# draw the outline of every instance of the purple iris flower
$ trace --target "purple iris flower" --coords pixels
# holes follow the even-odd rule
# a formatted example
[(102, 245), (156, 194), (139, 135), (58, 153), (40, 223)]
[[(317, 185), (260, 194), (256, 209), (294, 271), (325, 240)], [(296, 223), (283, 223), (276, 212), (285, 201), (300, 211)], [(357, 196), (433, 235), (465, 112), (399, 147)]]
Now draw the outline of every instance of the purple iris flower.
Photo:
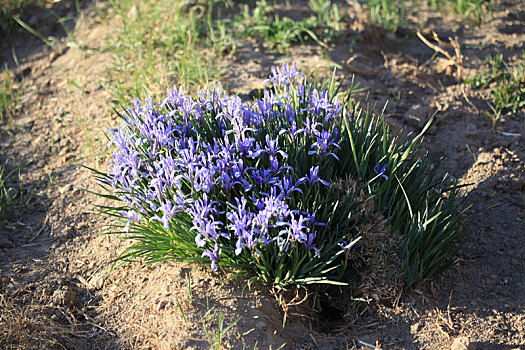
[(316, 237), (316, 233), (314, 232), (309, 234), (308, 233), (308, 238), (306, 242), (305, 243), (307, 250), (314, 250), (315, 254), (319, 257), (320, 257), (320, 253), (317, 247), (315, 246), (314, 241)]
[(272, 75), (270, 77), (267, 81), (268, 81), (280, 87), (282, 83), (283, 84), (288, 85), (293, 84), (295, 77), (300, 77), (304, 78), (304, 75), (297, 71), (296, 63), (294, 61), (291, 66), (285, 63), (283, 65), (282, 69), (279, 67), (272, 67), (271, 70)]
[(301, 189), (297, 187), (298, 185), (299, 184), (293, 182), (293, 178), (291, 174), (287, 177), (283, 177), (277, 184), (277, 186), (281, 189), (283, 197), (288, 197), (291, 193), (295, 191), (301, 193), (303, 193)]
[(384, 177), (387, 181), (389, 177), (385, 174), (387, 166), (387, 164), (381, 167), (380, 163), (377, 163), (375, 167), (374, 168), (375, 173), (381, 177)]
[(279, 154), (283, 157), (287, 158), (287, 154), (283, 151), (279, 149), (278, 144), (278, 137), (274, 140), (271, 139), (269, 135), (266, 135), (265, 141), (266, 139), (267, 148), (263, 150), (263, 152), (267, 152), (270, 156), (275, 156)]
[(318, 177), (319, 170), (319, 166), (315, 166), (317, 167), (311, 167), (309, 174), (303, 177), (298, 181), (299, 183), (308, 182), (309, 186), (313, 186), (316, 182), (320, 182), (322, 184), (326, 186), (330, 186), (328, 182)]
[(340, 160), (334, 153), (328, 152), (328, 148), (332, 146), (336, 147), (336, 148), (340, 149), (340, 146), (338, 144), (331, 140), (331, 133), (325, 130), (323, 130), (317, 138), (317, 141), (310, 147), (313, 149), (318, 149), (315, 151), (311, 151), (308, 153), (309, 155), (316, 154), (320, 155), (321, 157), (328, 156), (333, 156), (336, 160)]
[(163, 212), (162, 218), (157, 215), (154, 215), (151, 220), (157, 220), (161, 222), (166, 230), (169, 230), (170, 225), (170, 221), (173, 217), (175, 213), (179, 211), (179, 207), (178, 209), (177, 206), (173, 206), (171, 202), (169, 201), (168, 201), (162, 204), (161, 205), (159, 209)]
[(304, 225), (305, 221), (303, 216), (301, 214), (297, 220), (294, 214), (292, 214), (289, 221), (285, 225), (289, 227), (280, 231), (280, 234), (283, 234), (301, 243), (306, 243), (308, 240), (308, 233), (310, 229)]
[(321, 125), (320, 123), (315, 120), (314, 121), (314, 117), (310, 118), (307, 117), (305, 121), (304, 122), (304, 130), (308, 135), (313, 136), (319, 136), (319, 132), (317, 129), (318, 126)]
[(355, 241), (348, 243), (344, 240), (342, 242), (338, 244), (344, 251), (348, 251), (353, 247), (355, 246), (356, 241)]
[(202, 168), (198, 170), (197, 170), (196, 174), (194, 178), (193, 188), (198, 192), (201, 191), (208, 193), (213, 189), (214, 185), (214, 181), (213, 177), (214, 175), (210, 169), (206, 168)]
[(222, 222), (213, 220), (213, 217), (209, 218), (202, 219), (194, 218), (193, 223), (191, 230), (195, 230), (197, 233), (195, 240), (198, 247), (203, 247), (207, 241), (217, 242), (219, 236), (230, 238), (227, 234), (221, 231)]
[(211, 268), (214, 272), (218, 270), (217, 262), (221, 261), (220, 260), (220, 251), (218, 247), (218, 244), (216, 243), (213, 250), (207, 249), (206, 248), (202, 254), (202, 257), (208, 257), (211, 261)]

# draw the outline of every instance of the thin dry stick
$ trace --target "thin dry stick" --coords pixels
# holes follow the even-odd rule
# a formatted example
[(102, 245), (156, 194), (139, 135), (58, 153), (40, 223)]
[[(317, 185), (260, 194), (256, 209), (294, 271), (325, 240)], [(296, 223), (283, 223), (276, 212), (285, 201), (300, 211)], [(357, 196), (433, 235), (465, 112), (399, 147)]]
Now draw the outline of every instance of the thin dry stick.
[(46, 215), (45, 219), (44, 219), (42, 224), (40, 228), (33, 236), (28, 242), (29, 243), (31, 243), (41, 234), (45, 227), (47, 223), (49, 216), (49, 211)]
[(366, 74), (373, 74), (378, 73), (378, 71), (374, 69), (370, 68), (366, 69), (362, 69), (354, 66), (351, 64), (355, 59), (359, 57), (359, 55), (355, 55), (351, 57), (346, 61), (347, 68), (352, 71), (357, 73)]
[[(434, 31), (433, 36), (434, 40), (439, 44), (437, 45), (433, 44), (426, 39), (419, 30), (416, 35), (429, 47), (435, 51), (440, 53), (449, 59), (449, 64), (456, 66), (458, 71), (458, 75), (461, 79), (462, 75), (462, 69), (463, 59), (461, 54), (461, 50), (457, 36), (453, 39), (449, 37), (450, 44), (443, 42)], [(454, 50), (455, 55), (453, 56), (439, 45), (445, 46)]]
[(453, 291), (454, 290), (451, 290), (449, 298), (449, 302), (447, 307), (448, 323), (449, 323), (448, 325), (452, 331), (454, 329), (453, 326), (453, 322), (451, 316), (450, 308), (451, 302)]
[(281, 307), (281, 308), (285, 314), (285, 316), (289, 316), (289, 308), (292, 306), (297, 306), (303, 303), (307, 300), (309, 295), (307, 290), (305, 291), (305, 295), (303, 299), (301, 301), (299, 293), (299, 288), (297, 288), (296, 291), (296, 295), (289, 301), (291, 302), (286, 302), (281, 294), (272, 289), (270, 292), (277, 300), (277, 301)]
[[(436, 318), (435, 322), (437, 329), (447, 337), (447, 339), (450, 339), (450, 335), (444, 330), (442, 326), (439, 322), (439, 319)], [(439, 314), (438, 315), (439, 317)]]
[(371, 344), (359, 339), (356, 339), (356, 343), (360, 345), (362, 347), (366, 347), (368, 349), (379, 350), (381, 349), (380, 344), (378, 347), (376, 342), (376, 345)]
[(477, 114), (480, 114), (480, 110), (471, 102), (466, 93), (464, 88), (464, 84), (461, 84), (460, 87), (464, 98), (467, 103), (475, 110)]

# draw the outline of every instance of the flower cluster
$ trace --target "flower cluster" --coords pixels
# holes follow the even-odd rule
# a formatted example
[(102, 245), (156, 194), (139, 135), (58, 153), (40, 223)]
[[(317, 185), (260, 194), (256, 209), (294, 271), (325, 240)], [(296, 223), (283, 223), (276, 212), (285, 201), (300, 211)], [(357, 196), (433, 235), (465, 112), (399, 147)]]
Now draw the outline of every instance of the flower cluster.
[[(138, 101), (124, 114), (125, 123), (116, 130), (112, 130), (114, 151), (105, 180), (128, 208), (122, 212), (129, 225), (158, 223), (159, 230), (170, 237), (179, 217), (189, 217), (195, 245), (215, 270), (225, 254), (232, 260), (241, 256), (258, 262), (268, 249), (276, 249), (281, 255), (299, 249), (313, 258), (320, 257), (320, 252), (327, 243), (319, 239), (320, 233), (325, 232), (328, 218), (323, 205), (335, 200), (318, 194), (330, 192), (332, 182), (345, 172), (336, 166), (342, 154), (342, 144), (346, 144), (342, 137), (342, 106), (336, 98), (330, 98), (328, 91), (319, 91), (308, 86), (294, 64), (274, 67), (268, 81), (273, 85), (273, 90), (265, 90), (264, 97), (252, 104), (243, 103), (240, 98), (218, 90), (203, 90), (194, 98), (186, 95), (183, 88), (168, 90), (166, 99), (157, 106), (150, 100), (143, 104)], [(350, 246), (343, 242), (350, 237), (341, 234), (332, 245), (346, 251)]]

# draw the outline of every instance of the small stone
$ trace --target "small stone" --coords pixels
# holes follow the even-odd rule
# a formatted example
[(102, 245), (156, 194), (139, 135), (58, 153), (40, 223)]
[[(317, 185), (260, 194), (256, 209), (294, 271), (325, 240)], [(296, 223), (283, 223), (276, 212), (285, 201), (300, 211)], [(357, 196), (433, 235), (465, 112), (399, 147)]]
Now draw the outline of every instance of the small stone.
[(89, 283), (83, 276), (79, 275), (78, 274), (77, 278), (79, 281), (83, 286), (88, 287), (89, 285)]
[(167, 303), (166, 301), (159, 301), (157, 304), (156, 311), (158, 312), (166, 307)]
[(419, 325), (420, 327), (419, 323), (415, 323), (410, 326), (410, 332), (413, 334), (417, 334), (417, 333), (419, 329)]
[(452, 344), (450, 349), (453, 350), (475, 350), (475, 346), (469, 342), (471, 341), (466, 337), (457, 337), (459, 338), (455, 338)]
[(131, 7), (127, 14), (127, 18), (131, 20), (132, 21), (136, 20), (139, 16), (140, 14), (140, 10), (138, 6), (139, 5), (135, 5)]
[(394, 41), (396, 39), (396, 35), (394, 33), (390, 32), (389, 31), (386, 35), (387, 39), (390, 41)]
[(64, 194), (72, 191), (74, 187), (73, 186), (72, 184), (68, 184), (59, 189), (59, 192), (62, 194)]
[(35, 15), (34, 15), (27, 21), (29, 22), (27, 22), (29, 26), (34, 26), (38, 24), (39, 17)]
[(265, 323), (261, 321), (259, 323), (258, 321), (255, 325), (256, 328), (261, 329), (265, 327)]
[(106, 279), (108, 275), (104, 272), (101, 272), (91, 277), (88, 282), (88, 289), (101, 289), (105, 280)]
[(173, 339), (170, 343), (166, 343), (164, 348), (167, 349), (187, 349), (190, 343), (190, 340), (183, 338)]
[(26, 113), (18, 117), (15, 121), (16, 124), (22, 126), (28, 124), (32, 122), (32, 118), (31, 118), (30, 114)]

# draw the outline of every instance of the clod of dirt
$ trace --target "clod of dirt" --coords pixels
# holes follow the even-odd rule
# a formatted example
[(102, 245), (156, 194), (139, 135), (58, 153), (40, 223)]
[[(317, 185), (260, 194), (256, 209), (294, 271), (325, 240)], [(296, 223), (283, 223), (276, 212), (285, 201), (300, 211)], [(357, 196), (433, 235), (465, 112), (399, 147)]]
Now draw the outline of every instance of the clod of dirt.
[(475, 350), (475, 345), (471, 344), (469, 338), (465, 337), (457, 337), (459, 338), (455, 338), (451, 346), (451, 350)]
[(59, 192), (62, 194), (68, 193), (72, 191), (74, 187), (72, 184), (68, 184), (64, 186), (59, 189)]
[(57, 289), (53, 294), (53, 300), (54, 300), (56, 304), (71, 307), (76, 305), (78, 300), (77, 299), (77, 293), (73, 288), (69, 287), (65, 287), (63, 288)]
[(156, 311), (159, 312), (164, 309), (165, 309), (168, 303), (166, 302), (168, 301), (163, 300), (158, 302), (156, 307)]

